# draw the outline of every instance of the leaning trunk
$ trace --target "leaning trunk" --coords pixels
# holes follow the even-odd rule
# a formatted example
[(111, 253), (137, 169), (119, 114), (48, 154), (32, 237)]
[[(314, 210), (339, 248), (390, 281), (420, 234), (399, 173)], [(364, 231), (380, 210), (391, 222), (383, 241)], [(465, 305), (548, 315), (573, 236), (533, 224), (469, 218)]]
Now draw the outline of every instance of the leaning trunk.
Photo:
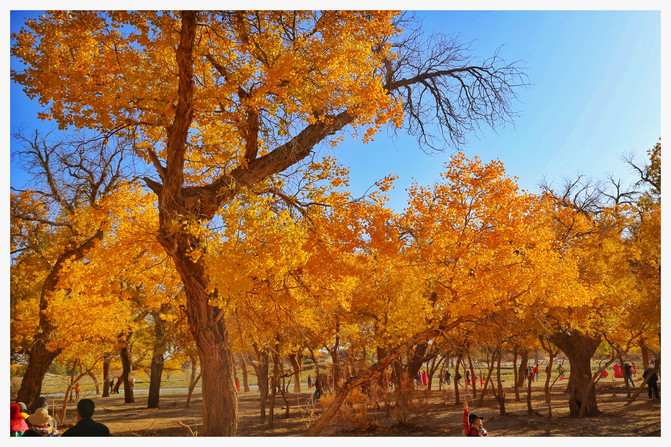
[(29, 404), (41, 395), (42, 385), (45, 376), (54, 359), (59, 355), (60, 351), (51, 351), (46, 348), (44, 341), (37, 338), (31, 350), (28, 366), (22, 380), (20, 388), (17, 394), (16, 401), (23, 402)]
[(595, 416), (600, 414), (597, 404), (595, 388), (592, 378), (591, 366), (590, 362), (600, 342), (599, 338), (594, 338), (576, 331), (554, 334), (550, 340), (568, 357), (571, 367), (568, 386), (570, 416)]
[(201, 377), (201, 372), (197, 372), (198, 370), (198, 361), (196, 355), (190, 355), (191, 370), (189, 386), (186, 403), (186, 407), (190, 407), (190, 404), (193, 392), (197, 384)]
[(98, 230), (92, 237), (60, 255), (42, 284), (40, 295), (38, 328), (34, 338), (34, 342), (29, 355), (29, 361), (17, 395), (17, 401), (30, 403), (41, 395), (42, 383), (47, 372), (54, 360), (60, 354), (61, 349), (52, 351), (47, 348), (47, 344), (54, 330), (53, 326), (46, 312), (49, 302), (49, 296), (57, 288), (59, 276), (64, 266), (68, 261), (79, 260), (104, 236), (102, 230)]

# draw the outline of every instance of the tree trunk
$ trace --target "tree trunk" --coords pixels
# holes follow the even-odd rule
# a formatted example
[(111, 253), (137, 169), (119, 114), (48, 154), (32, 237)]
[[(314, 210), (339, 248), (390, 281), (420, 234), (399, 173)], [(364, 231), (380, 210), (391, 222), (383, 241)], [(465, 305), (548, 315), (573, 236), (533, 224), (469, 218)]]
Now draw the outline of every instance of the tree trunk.
[(268, 398), (269, 388), (268, 384), (269, 362), (269, 355), (266, 349), (259, 349), (255, 344), (254, 347), (256, 352), (257, 360), (253, 365), (257, 378), (258, 389), (260, 394), (260, 422), (265, 424), (266, 414), (266, 403)]
[(24, 402), (28, 405), (35, 400), (41, 395), (42, 383), (47, 372), (56, 357), (60, 354), (60, 350), (56, 351), (50, 351), (46, 348), (45, 343), (41, 338), (36, 339), (32, 347), (27, 368), (22, 380), (20, 388), (17, 394), (16, 401)]
[(416, 377), (422, 366), (425, 360), (426, 351), (428, 347), (428, 343), (424, 342), (416, 346), (411, 355), (408, 359), (408, 363), (406, 369), (409, 378), (412, 380)]
[(491, 358), (488, 351), (488, 360), (487, 362), (488, 366), (488, 370), (483, 389), (482, 388), (481, 392), (479, 404), (481, 407), (483, 404), (486, 391), (490, 383), (492, 383), (492, 389), (493, 387), (493, 383), (491, 380), (492, 373), (494, 369), (495, 365), (495, 358), (492, 353)]
[(457, 406), (461, 403), (460, 399), (459, 390), (459, 384), (461, 380), (465, 380), (465, 377), (460, 377), (459, 370), (459, 366), (462, 360), (462, 353), (459, 353), (455, 366), (454, 378), (455, 398), (455, 405)]
[(160, 241), (167, 252), (171, 254), (173, 261), (182, 281), (186, 297), (186, 311), (190, 330), (196, 345), (201, 367), (203, 407), (203, 436), (234, 436), (237, 430), (238, 399), (235, 383), (234, 362), (231, 346), (231, 342), (223, 315), (224, 311), (210, 304), (210, 300), (217, 300), (216, 291), (207, 294), (208, 281), (201, 258), (195, 263), (188, 254), (198, 241), (185, 232), (163, 233)]
[(531, 398), (532, 392), (532, 384), (533, 380), (531, 375), (527, 379), (527, 397), (526, 395), (527, 411), (529, 415), (530, 415), (534, 414), (534, 410), (533, 410)]
[(293, 393), (301, 393), (301, 380), (303, 359), (303, 355), (299, 352), (295, 352), (288, 355), (288, 359), (291, 366), (294, 372), (294, 386)]
[(597, 404), (595, 388), (592, 380), (591, 359), (599, 345), (601, 339), (588, 336), (578, 331), (553, 334), (549, 339), (568, 357), (571, 367), (571, 371), (568, 384), (570, 416), (595, 416), (600, 414)]
[(94, 373), (92, 371), (88, 371), (86, 374), (91, 378), (94, 383), (96, 396), (100, 394), (100, 388), (98, 380)]
[(339, 322), (336, 322), (336, 334), (334, 346), (331, 349), (327, 348), (328, 351), (331, 356), (332, 360), (332, 369), (333, 381), (334, 389), (337, 390), (341, 381), (341, 374), (339, 350), (340, 347), (339, 342), (339, 337), (340, 327)]
[(525, 380), (525, 372), (528, 366), (528, 351), (522, 349), (519, 354), (520, 356), (520, 364), (517, 370), (517, 380), (515, 383), (515, 388), (516, 398), (519, 402), (519, 393), (518, 388), (524, 386)]
[(271, 399), (269, 411), (269, 428), (274, 428), (274, 411), (277, 393), (279, 386), (279, 376), (280, 378), (279, 370), (280, 366), (279, 355), (279, 347), (277, 344), (273, 353), (273, 378), (271, 390)]
[(151, 312), (154, 322), (154, 339), (152, 357), (150, 369), (150, 379), (147, 408), (159, 408), (159, 404), (161, 383), (164, 364), (164, 356), (167, 344), (166, 329), (166, 321), (159, 316), (169, 311), (169, 304), (163, 303), (160, 308)]
[(400, 360), (393, 361), (392, 367), (394, 372), (395, 386), (395, 395), (397, 414), (398, 420), (403, 423), (407, 422), (407, 419), (412, 400), (412, 393), (414, 389), (413, 381), (413, 377), (410, 377), (406, 368), (404, 368)]
[[(383, 373), (378, 376), (378, 384), (382, 390), (388, 390), (389, 386), (389, 377), (386, 368)], [(388, 352), (385, 348), (376, 347), (376, 352), (378, 360), (386, 357)], [(348, 379), (349, 381), (349, 376)]]
[(196, 356), (190, 354), (191, 368), (191, 372), (190, 377), (189, 388), (187, 396), (186, 407), (190, 407), (190, 403), (193, 392), (197, 384), (198, 380), (200, 380), (202, 373), (200, 372), (197, 373), (198, 365), (198, 361)]
[(61, 350), (50, 351), (46, 346), (51, 337), (54, 328), (46, 312), (49, 302), (49, 295), (57, 288), (59, 275), (67, 261), (73, 261), (81, 259), (103, 236), (102, 230), (98, 230), (93, 236), (77, 246), (61, 254), (50, 270), (42, 285), (40, 295), (38, 328), (30, 351), (28, 364), (17, 395), (17, 401), (24, 402), (28, 404), (39, 397), (41, 393), (42, 383), (47, 372), (56, 357), (60, 354)]
[(505, 402), (505, 395), (502, 384), (501, 375), (502, 350), (499, 348), (497, 351), (497, 398), (499, 405), (500, 413), (501, 417), (506, 415)]
[(111, 358), (106, 356), (103, 360), (103, 392), (102, 397), (109, 397), (111, 391), (110, 388), (110, 377), (109, 377)]
[(642, 357), (642, 371), (644, 371), (648, 368), (649, 364), (649, 350), (646, 345), (644, 341), (642, 341), (640, 345)]
[(467, 358), (469, 365), (471, 379), (472, 397), (473, 401), (477, 396), (476, 383), (476, 377), (474, 368), (472, 360), (470, 353), (467, 353)]
[(241, 367), (243, 379), (243, 388), (244, 392), (250, 392), (249, 379), (247, 367), (247, 361), (244, 354), (240, 356), (241, 360)]
[(122, 364), (122, 373), (121, 380), (123, 380), (124, 388), (124, 403), (134, 403), (134, 391), (131, 385), (130, 378), (132, 363), (131, 358), (130, 345), (128, 342), (130, 338), (130, 334), (127, 335), (125, 344), (120, 348), (120, 356)]

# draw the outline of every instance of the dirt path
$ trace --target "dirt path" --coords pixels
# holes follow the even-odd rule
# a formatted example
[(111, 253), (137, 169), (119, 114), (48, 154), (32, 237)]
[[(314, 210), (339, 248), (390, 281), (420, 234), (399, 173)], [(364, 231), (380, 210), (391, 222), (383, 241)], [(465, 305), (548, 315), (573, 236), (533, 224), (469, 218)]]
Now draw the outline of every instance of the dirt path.
[[(603, 414), (597, 417), (578, 419), (568, 417), (567, 395), (558, 389), (552, 395), (553, 418), (549, 420), (547, 408), (542, 398), (541, 383), (534, 384), (533, 401), (534, 415), (527, 415), (526, 394), (522, 395), (521, 402), (514, 402), (514, 396), (507, 396), (505, 416), (499, 415), (498, 404), (488, 396), (481, 408), (476, 401), (471, 403), (472, 410), (485, 417), (484, 425), (492, 436), (661, 436), (661, 401), (649, 399), (644, 391), (633, 404), (625, 406), (626, 395), (625, 388), (601, 387), (597, 401)], [(194, 393), (190, 408), (186, 407), (186, 392), (168, 392), (161, 395), (160, 409), (146, 409), (146, 394), (136, 394), (135, 404), (125, 404), (123, 393), (108, 397), (90, 396), (96, 403), (95, 419), (106, 424), (114, 436), (191, 436), (190, 430), (179, 423), (189, 426), (196, 433), (202, 426), (202, 401), (200, 393)], [(384, 403), (384, 399), (377, 405), (371, 405), (366, 408), (369, 427), (352, 426), (352, 418), (336, 421), (325, 434), (339, 436), (461, 436), (462, 407), (454, 403), (453, 391), (418, 392), (414, 408), (409, 414), (405, 424), (399, 424), (392, 406)], [(310, 394), (289, 394), (289, 418), (285, 418), (284, 401), (278, 396), (275, 409), (274, 428), (269, 428), (267, 416), (265, 423), (260, 423), (258, 393), (240, 393), (240, 417), (238, 425), (238, 436), (302, 436), (306, 429), (305, 403)], [(63, 428), (74, 422), (75, 404), (69, 404), (68, 420)]]

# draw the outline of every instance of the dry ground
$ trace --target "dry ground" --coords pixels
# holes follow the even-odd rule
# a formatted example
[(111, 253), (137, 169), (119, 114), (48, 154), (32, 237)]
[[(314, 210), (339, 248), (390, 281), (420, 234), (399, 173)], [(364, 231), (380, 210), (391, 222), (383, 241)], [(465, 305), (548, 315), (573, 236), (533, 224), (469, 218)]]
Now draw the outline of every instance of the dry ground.
[[(625, 406), (626, 392), (623, 385), (615, 386), (608, 382), (598, 388), (598, 405), (603, 414), (597, 417), (579, 419), (568, 417), (567, 395), (564, 391), (566, 382), (556, 382), (552, 398), (553, 417), (549, 419), (547, 407), (542, 397), (542, 383), (534, 383), (532, 401), (536, 414), (527, 414), (526, 394), (522, 394), (521, 402), (516, 402), (510, 390), (506, 397), (506, 416), (500, 416), (498, 404), (488, 395), (481, 407), (476, 401), (471, 402), (471, 410), (485, 417), (484, 424), (491, 436), (515, 437), (524, 436), (661, 436), (661, 401), (647, 398), (647, 391), (642, 392), (634, 403)], [(194, 394), (190, 407), (186, 408), (186, 393), (182, 392), (162, 393), (159, 409), (146, 409), (146, 394), (136, 394), (135, 404), (125, 404), (123, 393), (105, 398), (94, 395), (81, 395), (93, 399), (96, 404), (95, 419), (106, 424), (114, 436), (191, 436), (189, 429), (179, 424), (184, 424), (196, 432), (202, 428), (202, 399), (199, 393)], [(337, 420), (324, 435), (340, 436), (461, 436), (463, 407), (454, 403), (454, 391), (450, 386), (450, 391), (419, 391), (414, 410), (403, 424), (399, 423), (392, 406), (380, 399), (381, 404), (367, 406), (368, 427), (356, 426), (349, 421)], [(275, 409), (274, 428), (260, 422), (258, 392), (240, 393), (240, 417), (238, 425), (238, 436), (302, 436), (306, 429), (305, 404), (310, 394), (289, 394), (289, 417), (285, 418), (284, 401), (278, 396)], [(65, 428), (74, 422), (74, 402), (69, 406), (68, 421), (60, 427)], [(60, 402), (50, 400), (50, 406), (59, 406)]]

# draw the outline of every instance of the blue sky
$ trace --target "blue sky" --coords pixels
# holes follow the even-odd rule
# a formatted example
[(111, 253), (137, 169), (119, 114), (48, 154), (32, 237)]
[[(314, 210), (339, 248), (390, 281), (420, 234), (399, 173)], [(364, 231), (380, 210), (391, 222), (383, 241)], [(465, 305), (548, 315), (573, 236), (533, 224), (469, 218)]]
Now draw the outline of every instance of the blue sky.
[[(601, 180), (609, 173), (623, 179), (634, 179), (632, 171), (621, 161), (621, 155), (633, 152), (641, 163), (645, 163), (645, 151), (656, 144), (661, 135), (661, 19), (658, 11), (423, 11), (417, 14), (423, 18), (426, 28), (458, 35), (466, 42), (472, 42), (472, 51), (480, 57), (489, 57), (503, 44), (500, 55), (508, 61), (523, 60), (530, 85), (519, 92), (519, 101), (513, 105), (519, 116), (513, 124), (492, 131), (484, 127), (480, 134), (470, 136), (461, 150), (470, 158), (476, 155), (486, 161), (498, 158), (503, 162), (509, 176), (517, 176), (521, 188), (534, 192), (543, 178), (557, 185), (566, 177), (573, 178), (579, 173)], [(424, 185), (437, 180), (444, 163), (454, 152), (453, 148), (429, 156), (422, 152), (412, 138), (391, 140), (382, 132), (373, 143), (366, 145), (348, 140), (334, 152), (344, 164), (351, 167), (353, 190), (363, 192), (373, 180), (392, 172), (400, 176), (391, 195), (391, 205), (402, 210), (406, 199), (405, 189), (413, 179)]]
[[(661, 134), (661, 15), (660, 11), (422, 11), (417, 14), (422, 18), (427, 32), (434, 31), (460, 35), (461, 40), (470, 43), (475, 60), (490, 57), (502, 45), (500, 56), (509, 61), (520, 60), (528, 77), (529, 87), (519, 90), (519, 101), (512, 105), (519, 114), (512, 125), (492, 130), (483, 128), (481, 133), (469, 135), (467, 143), (461, 148), (469, 158), (477, 155), (485, 161), (496, 158), (503, 162), (509, 175), (518, 177), (521, 188), (534, 192), (543, 178), (558, 184), (565, 177), (574, 177), (579, 173), (602, 179), (609, 173), (624, 179), (632, 178), (632, 173), (621, 160), (621, 154), (633, 152), (642, 164), (645, 160), (645, 151), (656, 143)], [(371, 144), (363, 144), (349, 138), (332, 152), (342, 163), (351, 168), (353, 194), (361, 194), (376, 180), (391, 172), (399, 176), (390, 204), (400, 210), (405, 205), (405, 188), (414, 180), (426, 185), (436, 181), (444, 163), (455, 151), (450, 148), (432, 155), (422, 152), (412, 137), (391, 138), (382, 130)], [(29, 130), (39, 125), (35, 118), (39, 107), (25, 96), (17, 86), (10, 84), (10, 114), (12, 132), (22, 125)], [(11, 166), (11, 186), (23, 186), (19, 170)], [(25, 13), (12, 11), (10, 28), (15, 31)]]

